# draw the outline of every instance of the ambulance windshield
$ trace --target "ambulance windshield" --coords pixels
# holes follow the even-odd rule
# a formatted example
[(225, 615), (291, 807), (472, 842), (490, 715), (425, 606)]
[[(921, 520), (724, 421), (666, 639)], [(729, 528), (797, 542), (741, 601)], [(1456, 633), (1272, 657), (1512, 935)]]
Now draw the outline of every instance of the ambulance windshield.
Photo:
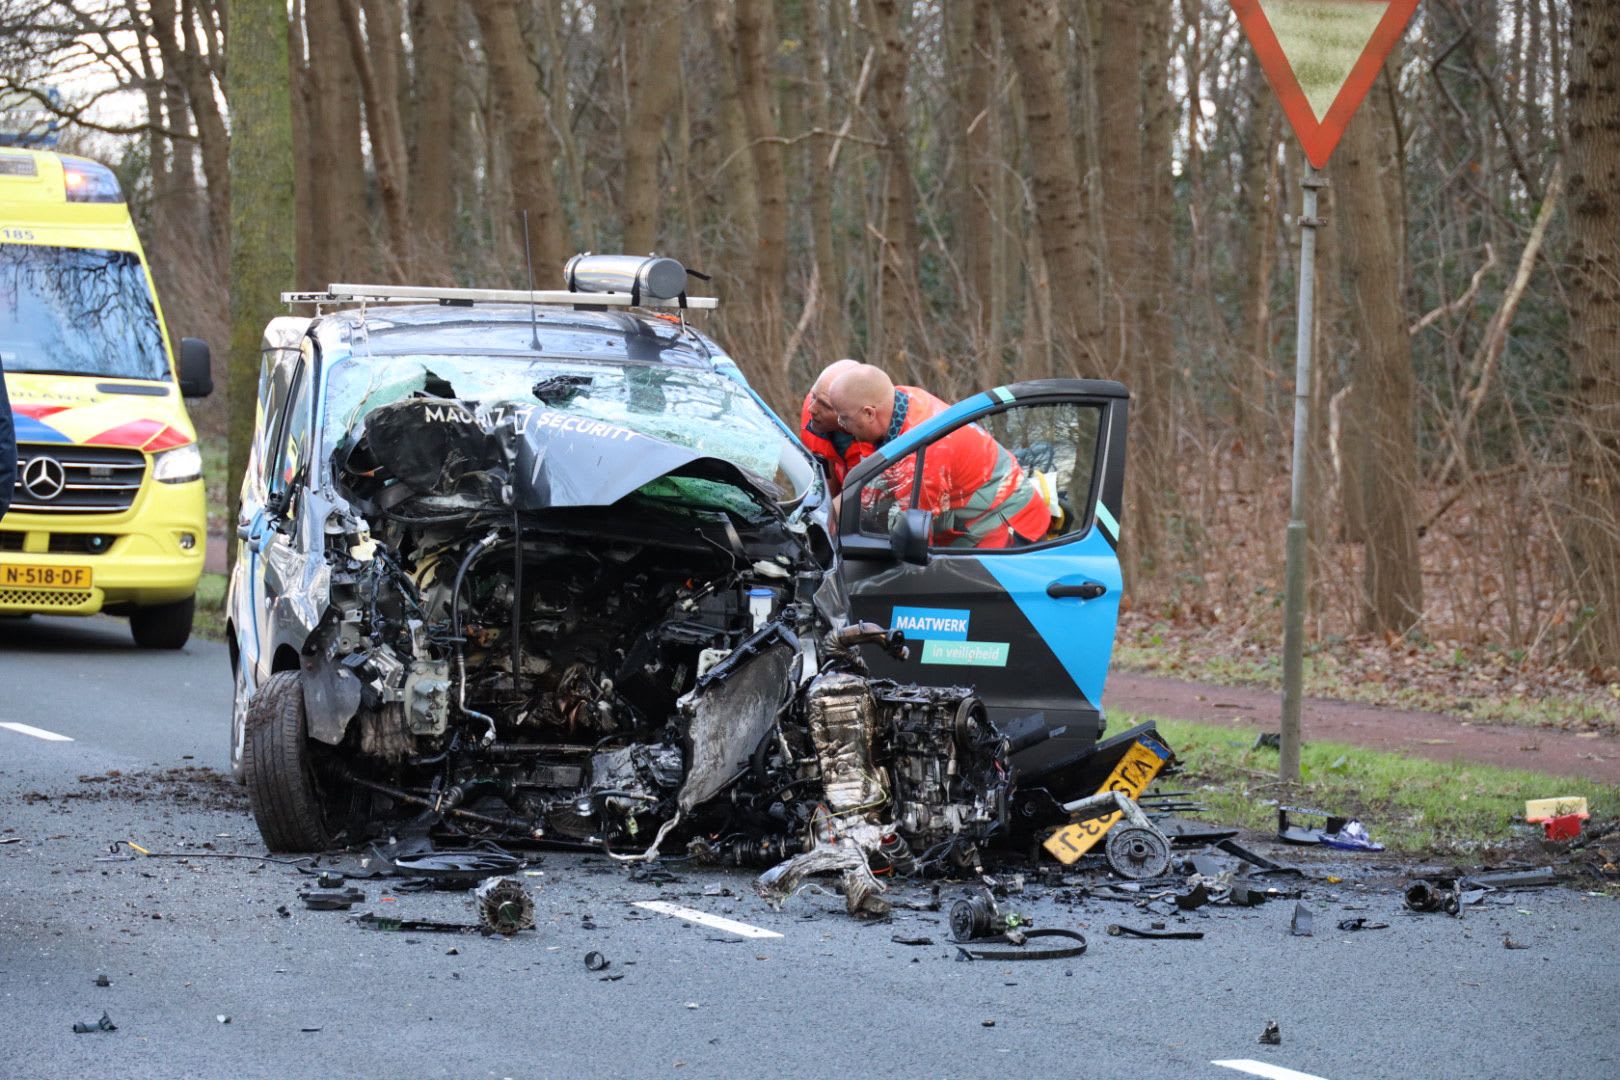
[(169, 380), (170, 371), (144, 268), (133, 252), (0, 243), (0, 367), (8, 371), (158, 380)]

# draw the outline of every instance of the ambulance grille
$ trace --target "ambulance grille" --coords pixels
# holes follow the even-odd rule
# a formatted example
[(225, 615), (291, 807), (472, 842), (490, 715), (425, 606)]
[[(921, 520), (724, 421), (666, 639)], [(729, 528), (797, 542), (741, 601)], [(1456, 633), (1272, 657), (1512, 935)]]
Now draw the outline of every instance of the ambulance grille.
[(128, 510), (138, 494), (146, 472), (146, 458), (140, 451), (126, 448), (23, 443), (18, 445), (18, 481), (11, 509), (19, 512), (91, 514), (111, 514)]
[(77, 609), (89, 604), (94, 597), (91, 591), (56, 591), (46, 590), (0, 589), (0, 608), (51, 609)]

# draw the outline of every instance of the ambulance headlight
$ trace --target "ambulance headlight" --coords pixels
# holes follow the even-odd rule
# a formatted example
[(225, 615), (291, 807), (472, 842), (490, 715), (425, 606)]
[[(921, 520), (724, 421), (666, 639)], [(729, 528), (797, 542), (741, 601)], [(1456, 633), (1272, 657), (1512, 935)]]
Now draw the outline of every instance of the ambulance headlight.
[(201, 478), (203, 469), (202, 457), (197, 444), (193, 443), (156, 454), (154, 458), (153, 477), (160, 482), (174, 484), (190, 482)]

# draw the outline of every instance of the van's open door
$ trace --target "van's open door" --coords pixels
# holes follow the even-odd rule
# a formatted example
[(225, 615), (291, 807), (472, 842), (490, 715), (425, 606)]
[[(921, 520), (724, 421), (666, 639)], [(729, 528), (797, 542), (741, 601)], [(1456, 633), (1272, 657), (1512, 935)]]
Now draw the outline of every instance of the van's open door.
[[(1096, 742), (1103, 728), (1101, 701), (1114, 639), (1122, 583), (1117, 554), (1124, 482), (1128, 393), (1119, 383), (1090, 380), (1042, 380), (1004, 387), (974, 396), (887, 443), (849, 475), (838, 505), (836, 527), (853, 617), (903, 631), (911, 645), (910, 658), (901, 662), (869, 650), (866, 659), (875, 674), (913, 683), (973, 685), (994, 719), (1015, 743), (1014, 763), (1029, 769)], [(968, 547), (940, 523), (953, 517), (952, 508), (919, 505), (925, 485), (905, 481), (927, 466), (928, 450), (967, 425), (976, 425), (1015, 457), (1027, 483), (1041, 492), (1053, 514), (1046, 536), (1020, 546), (994, 549)], [(918, 511), (935, 511), (931, 526)]]

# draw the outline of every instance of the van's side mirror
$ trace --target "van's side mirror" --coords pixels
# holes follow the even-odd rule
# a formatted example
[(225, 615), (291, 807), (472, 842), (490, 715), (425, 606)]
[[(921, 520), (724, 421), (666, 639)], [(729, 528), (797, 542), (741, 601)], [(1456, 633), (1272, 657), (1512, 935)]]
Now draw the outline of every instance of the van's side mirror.
[(201, 398), (209, 396), (213, 390), (210, 348), (204, 340), (193, 338), (183, 338), (181, 342), (179, 367), (180, 389), (183, 398)]
[(925, 509), (913, 508), (904, 511), (895, 521), (890, 532), (890, 546), (895, 557), (904, 562), (920, 566), (927, 565), (929, 561), (929, 545), (933, 529), (933, 512)]

